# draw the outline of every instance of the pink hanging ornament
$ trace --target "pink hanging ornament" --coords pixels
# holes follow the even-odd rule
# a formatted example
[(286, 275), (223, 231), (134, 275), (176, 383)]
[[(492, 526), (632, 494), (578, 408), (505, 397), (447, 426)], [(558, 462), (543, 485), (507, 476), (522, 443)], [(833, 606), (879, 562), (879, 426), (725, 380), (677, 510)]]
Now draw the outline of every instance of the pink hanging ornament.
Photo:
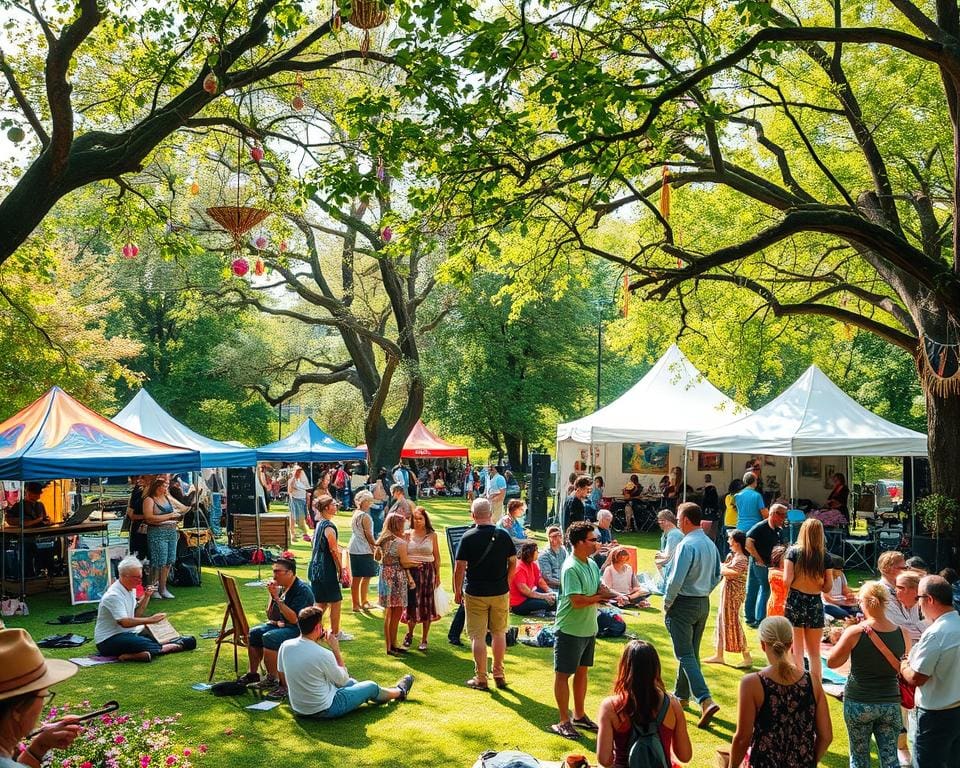
[(130, 243), (126, 243), (122, 248), (122, 254), (125, 259), (129, 259), (133, 258), (132, 250), (132, 246)]
[(242, 257), (240, 257), (233, 260), (231, 264), (231, 269), (234, 274), (239, 277), (246, 275), (250, 267), (248, 260)]
[(299, 95), (294, 96), (291, 103), (293, 109), (299, 111), (303, 109), (305, 105), (304, 99)]
[(211, 72), (207, 74), (203, 82), (202, 87), (207, 93), (212, 95), (217, 93), (219, 85), (216, 75)]
[(263, 159), (265, 155), (263, 148), (258, 145), (254, 145), (250, 150), (250, 156), (255, 162), (260, 163)]
[(279, 252), (282, 253), (286, 252), (288, 248), (287, 242), (284, 240), (279, 243)]
[(260, 235), (255, 239), (254, 244), (258, 250), (262, 250), (267, 247), (268, 243), (267, 239), (264, 235)]
[(393, 235), (393, 229), (389, 226), (385, 226), (382, 231), (382, 238), (385, 243), (391, 242)]

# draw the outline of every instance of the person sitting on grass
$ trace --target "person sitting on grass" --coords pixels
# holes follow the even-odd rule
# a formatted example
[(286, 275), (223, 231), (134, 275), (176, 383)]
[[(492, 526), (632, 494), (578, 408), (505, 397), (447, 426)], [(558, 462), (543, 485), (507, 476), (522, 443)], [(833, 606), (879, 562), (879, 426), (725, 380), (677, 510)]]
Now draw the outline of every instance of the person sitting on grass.
[(623, 605), (631, 605), (642, 608), (650, 608), (648, 599), (650, 592), (641, 586), (629, 561), (629, 553), (625, 546), (616, 546), (610, 552), (602, 569), (601, 576), (602, 582), (618, 597), (618, 601)]
[[(251, 628), (248, 639), (248, 672), (239, 678), (238, 682), (269, 692), (280, 687), (277, 665), (277, 655), (282, 642), (299, 636), (299, 629), (297, 623), (299, 612), (314, 603), (314, 596), (310, 587), (296, 575), (296, 561), (291, 557), (280, 557), (273, 565), (273, 578), (266, 584), (269, 595), (266, 608), (267, 622)], [(258, 671), (262, 661), (268, 674), (262, 679)]]
[[(366, 702), (385, 703), (392, 700), (405, 701), (414, 682), (413, 674), (404, 675), (394, 687), (384, 688), (372, 681), (359, 682), (350, 676), (344, 662), (336, 635), (322, 629), (322, 609), (311, 605), (301, 610), (296, 618), (300, 636), (284, 641), (280, 646), (277, 659), (281, 688), (267, 696), (273, 699), (280, 698), (279, 691), (285, 690), (292, 710), (298, 715), (326, 719), (337, 718), (357, 709)], [(321, 646), (322, 641), (328, 648)]]
[(556, 602), (556, 594), (552, 592), (541, 574), (537, 561), (538, 547), (536, 542), (526, 542), (521, 545), (516, 569), (510, 584), (510, 612), (519, 615), (529, 615), (536, 612), (552, 612)]
[(94, 640), (99, 655), (116, 657), (121, 661), (149, 662), (158, 655), (180, 652), (186, 649), (184, 641), (161, 644), (143, 632), (145, 626), (163, 621), (166, 617), (166, 613), (159, 613), (152, 616), (143, 616), (156, 589), (153, 585), (146, 587), (140, 600), (136, 596), (136, 588), (142, 584), (142, 564), (134, 555), (128, 555), (118, 564), (118, 578), (105, 592), (99, 604), (94, 634)]

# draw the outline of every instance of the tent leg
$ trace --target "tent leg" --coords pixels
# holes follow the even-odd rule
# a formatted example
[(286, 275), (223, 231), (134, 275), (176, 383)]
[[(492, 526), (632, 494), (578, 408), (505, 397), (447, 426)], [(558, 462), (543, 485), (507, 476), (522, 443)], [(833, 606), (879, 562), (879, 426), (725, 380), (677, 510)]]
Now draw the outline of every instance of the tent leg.
[(911, 470), (911, 503), (910, 507), (911, 523), (911, 547), (913, 549), (916, 532), (916, 515), (915, 511), (916, 491), (915, 459), (912, 455), (910, 458)]
[(688, 471), (688, 452), (684, 443), (683, 450), (683, 459), (682, 492), (681, 500), (686, 503), (687, 469)]
[(796, 479), (795, 475), (796, 469), (796, 464), (795, 457), (791, 456), (789, 459), (789, 475), (790, 495), (791, 507), (795, 509), (797, 505), (796, 486)]

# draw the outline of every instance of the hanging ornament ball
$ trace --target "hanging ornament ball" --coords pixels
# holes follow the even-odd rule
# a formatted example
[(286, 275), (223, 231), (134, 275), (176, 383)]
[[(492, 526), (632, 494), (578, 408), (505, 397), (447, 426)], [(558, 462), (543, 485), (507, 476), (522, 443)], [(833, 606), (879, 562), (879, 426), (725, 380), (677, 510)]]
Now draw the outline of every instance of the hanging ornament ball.
[(7, 132), (7, 138), (13, 143), (21, 143), (25, 138), (25, 131), (20, 126), (12, 126)]
[(219, 84), (216, 75), (211, 72), (205, 78), (202, 85), (203, 89), (209, 94), (216, 94), (219, 88)]
[(254, 145), (250, 150), (250, 156), (255, 162), (259, 163), (264, 159), (265, 153), (262, 147), (258, 145)]
[(264, 235), (260, 235), (254, 240), (254, 244), (257, 249), (262, 250), (266, 248), (268, 244), (268, 239)]
[(304, 99), (299, 95), (294, 96), (291, 102), (292, 108), (298, 111), (303, 109), (305, 105)]
[(239, 277), (246, 275), (250, 267), (248, 260), (242, 257), (240, 257), (233, 260), (231, 264), (231, 269), (234, 274)]
[(280, 253), (283, 253), (287, 251), (288, 247), (287, 242), (284, 240), (279, 243), (279, 249)]
[(384, 242), (390, 242), (393, 236), (393, 229), (389, 226), (385, 226), (382, 231), (382, 238)]
[(198, 195), (200, 191), (200, 186), (198, 182), (195, 181), (190, 184), (189, 190), (191, 195), (194, 196)]
[(555, 49), (551, 49), (549, 53), (549, 58), (555, 60), (558, 58), (558, 51)]
[(254, 265), (254, 273), (258, 276), (262, 276), (265, 271), (265, 264), (262, 258), (257, 258)]
[(133, 243), (128, 242), (123, 246), (122, 250), (122, 254), (125, 259), (132, 259), (136, 257), (139, 253), (139, 249), (137, 245)]
[(342, 20), (341, 16), (338, 11), (334, 16), (332, 22), (332, 28), (334, 32), (339, 32), (342, 27)]

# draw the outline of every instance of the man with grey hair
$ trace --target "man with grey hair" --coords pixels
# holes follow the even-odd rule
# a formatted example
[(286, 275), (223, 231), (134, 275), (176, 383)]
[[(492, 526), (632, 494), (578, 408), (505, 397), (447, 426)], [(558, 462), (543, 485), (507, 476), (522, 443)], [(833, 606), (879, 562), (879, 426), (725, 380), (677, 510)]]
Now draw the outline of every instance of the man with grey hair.
[(783, 527), (786, 521), (787, 505), (778, 502), (771, 506), (767, 518), (753, 525), (746, 533), (746, 550), (750, 556), (745, 607), (745, 616), (747, 625), (756, 628), (765, 617), (770, 593), (768, 574), (771, 553), (775, 547), (783, 545)]
[[(158, 655), (186, 650), (187, 641), (161, 644), (152, 638), (142, 633), (145, 626), (161, 622), (167, 617), (163, 612), (147, 617), (143, 615), (156, 588), (152, 586), (145, 587), (141, 598), (136, 598), (136, 588), (142, 585), (142, 564), (135, 556), (129, 555), (120, 561), (118, 568), (118, 578), (107, 590), (100, 601), (94, 633), (94, 639), (98, 653), (104, 656), (115, 656), (121, 661), (149, 662)], [(191, 645), (195, 648), (195, 639)]]
[(479, 690), (488, 690), (486, 636), (490, 631), (493, 656), (493, 676), (498, 689), (507, 687), (504, 668), (506, 645), (506, 632), (509, 622), (509, 584), (516, 568), (516, 548), (509, 534), (492, 524), (491, 502), (485, 498), (478, 498), (471, 505), (471, 515), (475, 526), (465, 533), (457, 550), (454, 574), (454, 601), (465, 606), (467, 633), (471, 640), (475, 666), (474, 676), (466, 682), (467, 686)]
[(410, 521), (413, 510), (413, 505), (406, 496), (406, 489), (401, 483), (393, 483), (390, 488), (390, 494), (392, 500), (384, 517), (386, 520), (386, 514), (395, 513), (403, 515), (406, 520)]
[(602, 509), (598, 512), (597, 521), (595, 528), (599, 538), (599, 549), (593, 557), (594, 561), (602, 568), (609, 554), (613, 547), (618, 545), (617, 540), (613, 538), (612, 525), (613, 519), (613, 515), (611, 511), (607, 509)]

